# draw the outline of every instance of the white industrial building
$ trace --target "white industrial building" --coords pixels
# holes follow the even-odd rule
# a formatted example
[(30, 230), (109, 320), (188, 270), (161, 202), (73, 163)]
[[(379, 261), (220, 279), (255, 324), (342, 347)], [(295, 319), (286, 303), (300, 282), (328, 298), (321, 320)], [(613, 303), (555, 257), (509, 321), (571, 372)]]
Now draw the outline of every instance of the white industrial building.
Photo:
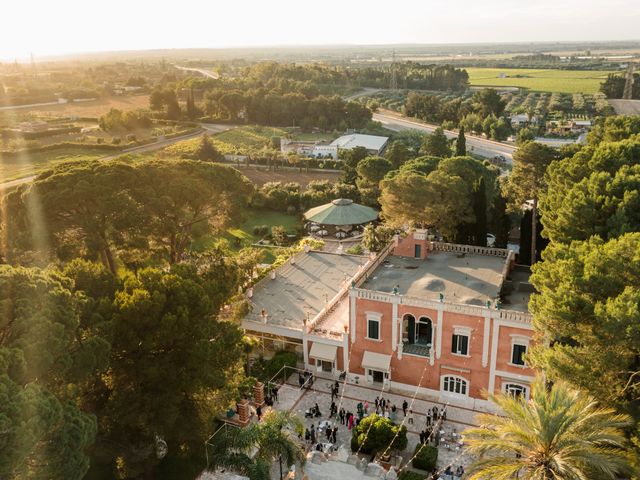
[(350, 134), (339, 137), (330, 144), (330, 146), (338, 147), (336, 149), (350, 150), (357, 147), (364, 147), (371, 154), (378, 155), (382, 154), (387, 145), (389, 138), (387, 137), (362, 134)]

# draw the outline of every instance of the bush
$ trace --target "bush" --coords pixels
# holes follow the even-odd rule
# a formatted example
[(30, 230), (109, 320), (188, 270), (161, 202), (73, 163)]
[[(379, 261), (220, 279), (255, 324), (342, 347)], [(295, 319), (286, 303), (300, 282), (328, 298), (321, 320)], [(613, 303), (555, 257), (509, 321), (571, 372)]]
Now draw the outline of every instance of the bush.
[(261, 358), (257, 359), (254, 363), (250, 374), (262, 382), (265, 383), (271, 379), (275, 375), (285, 366), (296, 367), (298, 358), (296, 353), (282, 350), (275, 353), (274, 357), (269, 360), (265, 360)]
[(278, 226), (273, 226), (271, 229), (271, 236), (274, 242), (278, 245), (284, 245), (287, 239), (286, 231), (284, 227), (282, 226), (276, 225)]
[(438, 455), (438, 450), (436, 447), (429, 445), (424, 445), (420, 451), (420, 452), (416, 454), (422, 445), (418, 443), (414, 452), (415, 457), (411, 465), (415, 468), (428, 471), (432, 471), (436, 466)]
[(351, 442), (351, 449), (355, 452), (359, 450), (366, 454), (378, 453), (384, 451), (392, 441), (391, 449), (396, 450), (402, 450), (406, 448), (407, 444), (407, 431), (405, 426), (399, 426), (394, 424), (390, 419), (374, 414), (373, 414), (361, 420), (353, 430)]
[(419, 474), (419, 473), (407, 470), (403, 470), (398, 477), (398, 480), (425, 480), (425, 478), (424, 474)]
[(361, 255), (364, 253), (364, 249), (360, 243), (357, 244), (352, 246), (346, 250), (346, 253), (354, 255)]
[(253, 227), (253, 234), (257, 236), (263, 236), (267, 235), (269, 231), (269, 227), (266, 225), (258, 225)]

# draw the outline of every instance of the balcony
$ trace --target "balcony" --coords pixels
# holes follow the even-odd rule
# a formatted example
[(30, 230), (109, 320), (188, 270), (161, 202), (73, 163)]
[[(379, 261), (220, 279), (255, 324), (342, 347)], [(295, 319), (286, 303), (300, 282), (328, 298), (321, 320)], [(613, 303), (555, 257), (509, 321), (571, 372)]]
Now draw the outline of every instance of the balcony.
[(430, 357), (431, 347), (427, 344), (413, 343), (403, 342), (402, 345), (402, 353), (405, 354), (415, 355), (419, 356)]

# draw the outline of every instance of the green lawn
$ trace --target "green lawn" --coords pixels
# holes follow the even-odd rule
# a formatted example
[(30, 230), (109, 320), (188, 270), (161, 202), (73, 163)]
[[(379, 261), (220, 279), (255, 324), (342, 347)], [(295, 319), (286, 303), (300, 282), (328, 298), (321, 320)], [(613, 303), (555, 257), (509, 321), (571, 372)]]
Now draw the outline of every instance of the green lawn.
[(35, 153), (27, 153), (13, 156), (4, 156), (0, 155), (0, 183), (36, 174), (58, 163), (68, 161), (91, 160), (103, 157), (110, 153), (103, 150), (97, 150), (88, 148), (84, 150), (65, 148), (55, 150)]
[[(536, 91), (566, 93), (580, 93), (590, 94), (597, 93), (601, 82), (605, 80), (610, 71), (588, 71), (545, 69), (520, 69), (498, 68), (466, 68), (471, 86), (521, 87)], [(502, 73), (507, 78), (499, 78)]]
[[(270, 231), (272, 226), (282, 225), (289, 233), (295, 233), (300, 226), (300, 221), (298, 216), (278, 212), (254, 210), (248, 214), (245, 222), (241, 225), (237, 227), (228, 229), (221, 237), (213, 237), (206, 235), (195, 241), (192, 245), (193, 250), (198, 251), (203, 251), (216, 245), (222, 242), (235, 250), (242, 248), (248, 247), (262, 238), (258, 235), (254, 235), (253, 230), (256, 226), (267, 225)], [(265, 248), (266, 254), (265, 263), (271, 263), (275, 257), (269, 248)]]

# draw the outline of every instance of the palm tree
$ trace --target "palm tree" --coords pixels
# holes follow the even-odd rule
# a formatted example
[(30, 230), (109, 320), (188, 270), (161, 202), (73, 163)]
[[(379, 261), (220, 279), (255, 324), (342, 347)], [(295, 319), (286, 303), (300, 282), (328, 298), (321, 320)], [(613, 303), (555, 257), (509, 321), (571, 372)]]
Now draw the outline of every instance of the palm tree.
[(617, 414), (611, 409), (599, 406), (595, 399), (581, 392), (571, 389), (566, 383), (558, 382), (547, 390), (542, 380), (538, 379), (533, 384), (531, 400), (504, 394), (490, 396), (490, 400), (500, 408), (504, 416), (485, 414), (477, 416), (482, 426), (466, 430), (463, 434), (468, 453), (477, 458), (468, 470), (468, 480), (511, 480), (515, 478), (529, 480), (612, 480), (629, 471), (628, 455), (625, 450), (626, 442), (623, 430), (629, 423), (629, 417)]
[(277, 411), (271, 411), (263, 417), (262, 421), (258, 423), (253, 423), (244, 428), (229, 428), (214, 437), (209, 447), (209, 469), (223, 468), (234, 471), (247, 476), (252, 480), (269, 480), (271, 465), (278, 460), (286, 465), (303, 465), (306, 459), (304, 449), (296, 438), (302, 431), (304, 427), (299, 418), (287, 412)]

